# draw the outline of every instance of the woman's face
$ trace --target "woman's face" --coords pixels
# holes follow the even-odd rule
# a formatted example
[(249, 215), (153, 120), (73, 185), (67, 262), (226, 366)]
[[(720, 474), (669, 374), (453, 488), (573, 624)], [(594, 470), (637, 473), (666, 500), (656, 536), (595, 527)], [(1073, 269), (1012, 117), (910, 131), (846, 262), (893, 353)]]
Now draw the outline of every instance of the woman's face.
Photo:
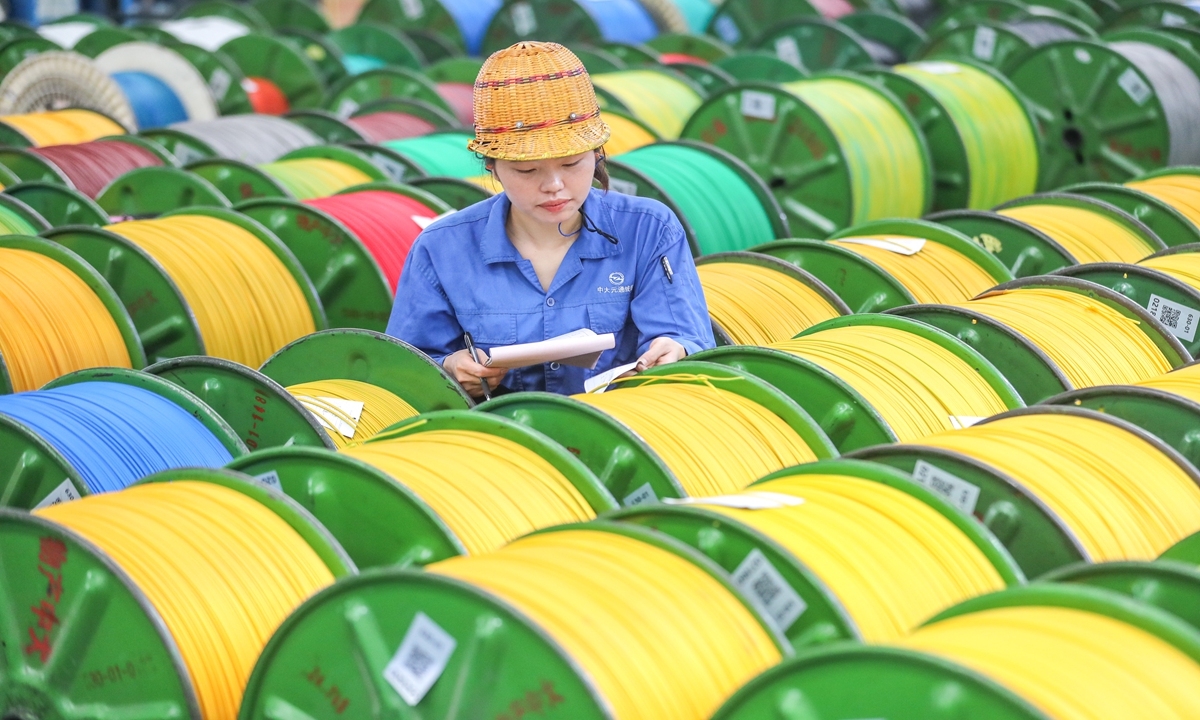
[(591, 188), (596, 164), (596, 152), (589, 151), (572, 156), (545, 160), (527, 161), (495, 160), (495, 176), (502, 185), (513, 207), (536, 221), (555, 224), (566, 222), (575, 216), (584, 203)]

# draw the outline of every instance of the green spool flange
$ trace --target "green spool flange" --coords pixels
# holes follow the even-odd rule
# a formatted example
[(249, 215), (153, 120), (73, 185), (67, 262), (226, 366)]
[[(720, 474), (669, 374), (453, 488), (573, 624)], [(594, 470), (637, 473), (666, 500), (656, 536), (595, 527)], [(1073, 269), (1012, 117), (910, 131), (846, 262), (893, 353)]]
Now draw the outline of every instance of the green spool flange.
[(319, 33), (326, 33), (330, 31), (330, 26), (323, 16), (311, 5), (300, 0), (255, 0), (251, 4), (252, 8), (258, 12), (271, 28), (277, 29), (288, 28), (299, 28)]
[(1194, 356), (1200, 349), (1200, 338), (1196, 338), (1196, 325), (1200, 317), (1200, 292), (1183, 282), (1165, 273), (1140, 265), (1121, 263), (1090, 263), (1056, 270), (1053, 275), (1078, 278), (1098, 284), (1118, 292), (1148, 310), (1157, 317), (1161, 314), (1160, 305), (1165, 301), (1181, 305), (1196, 312), (1190, 318), (1182, 317), (1175, 320), (1176, 327), (1166, 327), (1184, 346)]
[(359, 15), (358, 22), (372, 21), (404, 31), (421, 49), (427, 60), (432, 61), (445, 57), (466, 54), (466, 45), (456, 21), (446, 8), (437, 0), (368, 0)]
[[(62, 246), (40, 238), (16, 235), (0, 236), (0, 248), (20, 250), (37, 253), (53, 260), (69, 269), (85, 283), (97, 296), (111, 315), (120, 332), (133, 367), (139, 369), (145, 366), (146, 360), (132, 320), (115, 293), (101, 275), (80, 257)], [(3, 359), (0, 354), (0, 394), (12, 393), (14, 389)]]
[(1200, 465), (1200, 417), (1200, 404), (1179, 395), (1155, 388), (1129, 385), (1125, 386), (1103, 386), (1078, 389), (1046, 399), (1042, 404), (1083, 407), (1126, 421), (1147, 431), (1177, 451), (1194, 465)]
[(932, 36), (916, 55), (920, 60), (942, 60), (957, 61), (965, 59), (990, 66), (1006, 73), (1010, 71), (1014, 63), (1029, 54), (1034, 47), (1027, 39), (1005, 23), (996, 21), (972, 21)]
[[(1022, 93), (1043, 125), (1039, 172), (1039, 188), (1047, 189), (1087, 181), (1121, 182), (1169, 163), (1170, 134), (1160, 100), (1145, 76), (1120, 53), (1100, 43), (1082, 40), (1053, 43), (1036, 49), (1012, 67), (1008, 75)], [(1114, 81), (1119, 77), (1130, 78), (1122, 83)]]
[(174, 167), (160, 166), (134, 169), (116, 178), (105, 187), (96, 199), (97, 204), (111, 216), (126, 217), (146, 217), (159, 215), (174, 209), (196, 206), (228, 209), (232, 204), (216, 187), (198, 175)]
[(19, 217), (32, 227), (36, 233), (51, 228), (50, 223), (29, 205), (12, 195), (0, 193), (0, 206)]
[[(805, 564), (804, 558), (795, 556), (771, 537), (748, 524), (716, 511), (693, 505), (673, 505), (654, 503), (630, 508), (607, 515), (607, 519), (644, 526), (666, 534), (698, 550), (727, 572), (737, 586), (743, 566), (758, 566), (761, 558), (782, 577), (784, 582), (803, 602), (802, 609), (782, 618), (771, 616), (765, 608), (758, 608), (787, 638), (795, 649), (841, 641), (861, 641), (862, 637), (856, 624), (834, 592)], [(988, 557), (1008, 585), (1023, 582), (1024, 577), (1003, 548), (989, 533), (938, 496), (914, 483), (910, 477), (883, 465), (853, 460), (826, 460), (782, 470), (763, 479), (756, 485), (780, 478), (816, 474), (844, 475), (883, 484), (910, 495), (931, 506), (956, 526)], [(748, 597), (755, 597), (749, 586), (741, 585)]]
[(252, 5), (244, 4), (236, 4), (227, 0), (200, 0), (190, 4), (176, 15), (180, 18), (219, 16), (233, 20), (252, 30), (269, 31), (271, 27), (264, 17)]
[(312, 62), (318, 70), (322, 82), (327, 88), (340, 81), (348, 75), (344, 60), (342, 50), (321, 33), (303, 29), (289, 28), (276, 31), (276, 36), (284, 39), (298, 48), (304, 56)]
[[(246, 91), (242, 84), (245, 79), (244, 73), (230, 57), (221, 51), (209, 51), (199, 47), (181, 42), (171, 36), (159, 43), (180, 54), (192, 64), (203, 77), (216, 103), (220, 115), (246, 114), (254, 112)], [(159, 128), (145, 130), (143, 134), (166, 130), (169, 128)]]
[[(9, 172), (3, 179), (7, 181), (11, 176), (11, 182), (5, 182), (6, 186), (19, 182), (40, 181), (58, 184), (74, 189), (74, 185), (67, 175), (49, 159), (27, 149), (9, 146), (0, 148), (0, 166)], [(100, 139), (94, 142), (114, 142), (135, 145), (151, 152), (165, 165), (175, 166), (176, 159), (158, 143), (131, 135), (119, 135)]]
[(418, 178), (409, 181), (411, 186), (428, 192), (456, 210), (462, 210), (471, 205), (485, 200), (491, 197), (491, 193), (482, 187), (468, 181), (455, 178), (432, 177)]
[(1160, 560), (1178, 561), (1193, 566), (1200, 565), (1200, 531), (1179, 541), (1160, 556)]
[(20, 179), (6, 167), (0, 164), (0, 187), (7, 188), (20, 182)]
[(421, 73), (402, 67), (385, 67), (371, 70), (346, 78), (330, 90), (327, 107), (338, 116), (344, 118), (349, 117), (361, 107), (374, 101), (389, 98), (405, 98), (423, 101), (452, 115), (454, 111), (438, 93), (436, 85)]
[(137, 41), (141, 39), (138, 35), (123, 28), (111, 27), (99, 27), (80, 39), (70, 50), (94, 59), (102, 52), (116, 45)]
[(571, 43), (570, 48), (583, 64), (590, 75), (627, 69), (627, 65), (619, 58), (613, 54), (590, 45), (585, 45), (577, 43)]
[[(1054, 192), (1026, 196), (1007, 202), (993, 209), (998, 212), (1007, 209), (1035, 205), (1048, 205), (1082, 209), (1104, 217), (1108, 220), (1123, 227), (1127, 231), (1135, 236), (1154, 252), (1166, 249), (1166, 245), (1151, 228), (1131, 214), (1105, 201), (1089, 196), (1071, 194), (1063, 192)], [(1074, 264), (1079, 261), (1073, 258)]]
[(677, 62), (661, 66), (670, 69), (683, 75), (694, 84), (702, 88), (701, 96), (706, 97), (719, 90), (738, 84), (738, 80), (725, 71), (711, 64), (701, 64), (686, 62)]
[(430, 104), (424, 101), (411, 98), (401, 98), (391, 97), (381, 99), (364, 104), (352, 113), (350, 117), (356, 117), (382, 111), (392, 111), (410, 114), (429, 122), (438, 130), (456, 129), (462, 127), (457, 119), (448, 111)]
[(167, 149), (180, 163), (185, 165), (197, 160), (218, 157), (218, 153), (203, 141), (180, 130), (166, 127), (164, 128), (151, 128), (140, 132), (140, 136), (148, 139)]
[[(853, 312), (832, 290), (815, 276), (791, 263), (780, 260), (774, 257), (755, 252), (738, 251), (711, 254), (696, 259), (696, 266), (708, 264), (735, 263), (759, 266), (781, 273), (811, 289), (837, 311), (839, 315), (848, 315)], [(712, 323), (713, 331), (719, 346), (729, 346), (738, 345), (728, 333), (713, 319)]]
[(66, 225), (88, 225), (99, 227), (109, 224), (108, 215), (92, 200), (75, 190), (53, 182), (32, 181), (19, 183), (5, 188), (4, 193), (26, 204), (47, 220), (51, 227), (60, 227)]
[(305, 127), (327, 143), (361, 142), (365, 140), (361, 133), (333, 114), (323, 110), (310, 109), (292, 111), (283, 116), (289, 121)]
[(1200, 10), (1181, 3), (1173, 2), (1146, 2), (1131, 4), (1123, 3), (1125, 10), (1108, 24), (1108, 29), (1146, 27), (1155, 28), (1165, 28), (1181, 26), (1200, 28)]
[(191, 162), (184, 169), (210, 184), (224, 197), (233, 202), (241, 202), (249, 199), (266, 198), (280, 199), (292, 197), (281, 183), (256, 166), (236, 160), (221, 158), (213, 158)]
[(774, 52), (779, 58), (796, 66), (811, 71), (842, 69), (848, 70), (875, 67), (877, 63), (858, 34), (841, 23), (820, 18), (798, 18), (785, 25), (778, 25), (762, 36), (756, 44), (758, 49)]
[[(965, 143), (959, 129), (944, 104), (913, 78), (887, 69), (867, 72), (902, 100), (923, 131), (929, 145), (934, 173), (934, 193), (932, 209), (936, 211), (965, 208), (969, 205), (972, 179)], [(1033, 137), (1037, 137), (1038, 125), (1021, 100), (1016, 90), (1006, 78), (987, 65), (968, 63), (975, 69), (988, 75), (997, 82), (1005, 86), (1025, 113)]]
[(31, 36), (20, 36), (0, 45), (0, 77), (6, 76), (18, 65), (26, 59), (45, 52), (61, 51), (62, 49), (55, 43), (38, 35)]
[[(765, 181), (783, 208), (792, 227), (804, 235), (824, 237), (851, 224), (853, 213), (850, 170), (837, 138), (822, 118), (802, 100), (781, 87), (755, 83), (750, 83), (718, 92), (702, 104), (687, 122), (682, 134), (683, 139), (699, 140), (727, 151), (742, 160)], [(911, 128), (922, 149), (927, 205), (932, 199), (932, 177), (928, 149), (917, 125), (899, 100), (881, 86), (859, 76), (829, 73), (829, 77), (857, 83), (876, 92), (893, 106)], [(770, 117), (746, 117), (742, 107), (773, 107)], [(747, 93), (751, 93), (751, 103), (745, 103)]]
[(617, 57), (628, 67), (636, 67), (646, 65), (655, 65), (660, 64), (660, 51), (655, 50), (647, 45), (616, 42), (602, 42), (599, 48)]
[(681, 54), (705, 60), (711, 63), (726, 58), (734, 56), (735, 52), (732, 47), (712, 36), (689, 33), (663, 33), (647, 41), (644, 45), (659, 54)]
[(146, 372), (162, 377), (193, 393), (223, 418), (250, 451), (287, 446), (337, 449), (321, 425), (311, 413), (282, 386), (259, 372), (238, 363), (207, 356), (191, 356), (162, 361), (146, 368)]
[(1082, 183), (1064, 188), (1062, 192), (1090, 197), (1112, 205), (1127, 213), (1144, 224), (1168, 247), (1200, 242), (1200, 229), (1172, 206), (1145, 192), (1121, 185), (1109, 183)]
[(350, 379), (371, 384), (393, 393), (407, 402), (420, 413), (442, 410), (461, 410), (471, 407), (471, 401), (458, 384), (452, 379), (426, 355), (410, 345), (381, 333), (359, 329), (331, 329), (300, 338), (281, 349), (265, 362), (260, 371), (285, 387), (306, 382), (334, 379)]
[[(339, 709), (363, 713), (355, 708), (378, 707), (397, 715), (410, 708), (383, 679), (383, 669), (419, 617), (434, 623), (456, 642), (441, 676), (413, 711), (429, 717), (441, 717), (461, 711), (472, 717), (505, 717), (515, 709), (532, 708), (548, 720), (611, 720), (612, 708), (577, 663), (542, 627), (498, 596), (462, 581), (433, 573), (398, 569), (384, 569), (341, 581), (314, 596), (285, 621), (267, 645), (248, 683), (242, 707), (244, 716), (261, 716), (267, 704), (284, 703), (317, 720), (340, 717)], [(584, 530), (622, 535), (682, 557), (710, 575), (745, 605), (755, 617), (762, 618), (711, 561), (683, 544), (643, 528), (598, 521), (584, 525), (568, 525), (542, 532)], [(770, 633), (782, 655), (792, 655), (785, 639)], [(366, 672), (345, 657), (364, 657)]]
[(1083, 585), (1100, 588), (1120, 594), (1161, 609), (1185, 621), (1194, 629), (1200, 629), (1200, 575), (1195, 566), (1170, 561), (1148, 562), (1132, 562), (1109, 562), (1098, 564), (1082, 564), (1062, 568), (1043, 577), (1041, 581)]
[[(1043, 12), (1042, 8), (1047, 8), (1060, 14), (1084, 24), (1093, 31), (1099, 30), (1105, 23), (1104, 19), (1089, 3), (1082, 0), (1039, 0), (1039, 4), (1030, 8), (1031, 13), (1035, 19)], [(1097, 7), (1108, 12), (1116, 9), (1116, 4), (1096, 3)]]
[[(687, 496), (682, 486), (663, 460), (641, 437), (608, 414), (573, 398), (538, 392), (509, 394), (481, 404), (478, 409), (501, 415), (546, 434), (579, 458), (599, 479), (602, 485), (624, 506), (637, 505), (667, 497), (678, 498)], [(651, 369), (618, 387), (637, 386), (650, 378), (680, 374), (724, 378), (738, 378), (738, 382), (721, 382), (720, 387), (756, 402), (777, 415), (800, 435), (819, 459), (836, 457), (838, 452), (804, 410), (786, 395), (755, 376), (712, 363), (693, 361), (683, 362)]]
[(355, 168), (369, 177), (371, 182), (379, 182), (386, 181), (389, 176), (362, 153), (352, 148), (334, 145), (323, 145), (298, 148), (280, 157), (279, 161), (299, 159), (324, 159), (336, 161)]
[(408, 183), (427, 176), (425, 170), (413, 160), (407, 156), (390, 148), (365, 142), (358, 143), (347, 143), (347, 146), (363, 155), (386, 175), (392, 182), (401, 183)]
[[(851, 385), (816, 363), (780, 350), (742, 346), (708, 350), (694, 356), (696, 360), (726, 365), (759, 378), (783, 392), (815, 419), (822, 431), (842, 453), (897, 441), (897, 436), (877, 410)], [(833, 328), (862, 325), (899, 329), (930, 341), (949, 351), (968, 364), (985, 379), (1010, 410), (1025, 405), (1010, 383), (979, 353), (950, 335), (923, 323), (888, 315), (860, 314), (832, 319), (813, 326), (797, 335), (803, 337)]]
[(760, 51), (753, 51), (740, 53), (732, 57), (718, 61), (713, 65), (725, 71), (737, 80), (744, 83), (786, 83), (801, 80), (808, 76), (808, 72), (781, 60), (772, 53)]
[(1023, 3), (1012, 0), (977, 0), (969, 3), (956, 3), (945, 9), (929, 27), (927, 31), (931, 39), (951, 30), (980, 21), (1001, 23), (1027, 19), (1030, 13)]
[(820, 17), (821, 13), (806, 0), (723, 0), (710, 20), (706, 34), (715, 36), (732, 47), (741, 48), (749, 46), (766, 32), (776, 26), (795, 19), (809, 17)]
[(880, 43), (896, 51), (902, 60), (907, 60), (913, 57), (922, 45), (928, 41), (928, 36), (921, 27), (902, 14), (886, 11), (861, 10), (839, 18), (838, 22), (864, 38)]
[(483, 61), (479, 58), (469, 57), (456, 57), (452, 58), (444, 58), (423, 69), (424, 74), (435, 83), (450, 82), (464, 83), (473, 85), (483, 65)]
[(297, 45), (283, 38), (253, 33), (229, 40), (219, 50), (228, 56), (248, 78), (256, 77), (268, 79), (276, 85), (287, 98), (290, 108), (317, 108), (322, 106), (326, 94), (319, 67)]
[(424, 64), (424, 56), (416, 45), (404, 35), (381, 24), (365, 22), (342, 28), (327, 35), (329, 41), (347, 55), (353, 54), (381, 59), (385, 65), (404, 67), (419, 71)]
[(1054, 239), (1032, 226), (1018, 220), (992, 212), (965, 210), (952, 210), (928, 215), (927, 219), (968, 235), (975, 243), (993, 254), (1018, 278), (1044, 274), (1076, 263), (1074, 257)]
[(559, 42), (568, 45), (578, 43), (603, 46), (605, 39), (602, 31), (590, 13), (574, 0), (506, 0), (503, 6), (496, 11), (486, 29), (480, 53), (485, 56), (522, 41), (530, 40)]

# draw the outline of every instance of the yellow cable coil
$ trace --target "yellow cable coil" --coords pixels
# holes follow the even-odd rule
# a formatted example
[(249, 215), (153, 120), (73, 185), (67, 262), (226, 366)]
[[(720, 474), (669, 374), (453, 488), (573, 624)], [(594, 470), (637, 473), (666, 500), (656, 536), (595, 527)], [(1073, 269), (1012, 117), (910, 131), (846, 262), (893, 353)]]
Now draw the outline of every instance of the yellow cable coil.
[(266, 507), (235, 490), (208, 483), (181, 481), (134, 486), (121, 492), (89, 496), (78, 501), (51, 506), (34, 513), (76, 531), (111, 557), (144, 593), (169, 630), (188, 669), (205, 720), (235, 720), (245, 685), (265, 644), (283, 620), (310, 595), (334, 581), (330, 571), (296, 531)]
[(126, 130), (116, 122), (101, 114), (89, 110), (77, 109), (63, 110), (4, 116), (0, 116), (0, 121), (22, 132), (33, 142), (34, 147), (38, 147), (89, 142), (102, 137), (125, 134)]
[(278, 181), (295, 199), (302, 200), (326, 197), (353, 186), (371, 182), (372, 178), (360, 169), (339, 161), (321, 158), (298, 158), (278, 161), (260, 166), (260, 169)]
[(1055, 240), (1080, 263), (1111, 262), (1133, 263), (1157, 251), (1124, 226), (1097, 212), (1081, 208), (1046, 204), (1048, 205), (1027, 205), (999, 210), (998, 214), (1015, 219), (1039, 230)]
[(817, 460), (816, 455), (800, 436), (780, 418), (752, 400), (716, 386), (720, 379), (698, 378), (702, 384), (670, 381), (692, 379), (696, 376), (663, 376), (648, 384), (596, 394), (572, 396), (611, 415), (642, 438), (659, 456), (675, 476), (689, 496), (718, 495), (741, 490), (760, 478), (785, 467)]
[(656, 142), (655, 136), (636, 122), (616, 113), (603, 113), (603, 118), (611, 130), (611, 135), (604, 147), (607, 155), (611, 157), (619, 155)]
[(1096, 418), (1046, 413), (1010, 417), (922, 439), (920, 445), (956, 451), (986, 463), (1021, 482), (1069, 527), (1094, 561), (1153, 560), (1174, 543), (1200, 529), (1200, 488), (1171, 458), (1137, 435)]
[(1163, 353), (1140, 328), (1140, 323), (1093, 299), (1072, 291), (1049, 288), (1022, 288), (992, 294), (957, 306), (987, 316), (1017, 331), (1045, 353), (1066, 376), (1074, 388), (1113, 384), (1128, 384), (1170, 371), (1172, 366)]
[(654, 130), (664, 140), (678, 140), (686, 122), (702, 103), (702, 98), (696, 90), (684, 82), (665, 73), (649, 70), (622, 70), (614, 72), (592, 75), (591, 79), (596, 87), (613, 95), (636, 117)]
[(968, 363), (933, 341), (897, 328), (858, 325), (828, 329), (770, 346), (814, 362), (846, 382), (876, 409), (902, 443), (967, 424), (950, 419), (987, 417), (1006, 411), (1008, 407), (989, 383)]
[(1126, 186), (1149, 194), (1170, 205), (1182, 214), (1200, 229), (1200, 175), (1177, 174), (1157, 177), (1141, 181), (1126, 183)]
[(1070, 608), (1041, 606), (997, 608), (954, 617), (921, 629), (899, 644), (956, 662), (980, 673), (1017, 694), (1055, 720), (1131, 720), (1138, 718), (1161, 720), (1192, 720), (1200, 716), (1200, 665), (1171, 644), (1146, 631), (1101, 614)]
[(50, 258), (28, 250), (0, 248), (0, 333), (0, 352), (14, 392), (34, 390), (56, 378), (74, 371), (96, 367), (131, 367), (131, 359), (118, 325), (99, 297), (85, 282), (67, 267)]
[(491, 173), (484, 173), (484, 174), (467, 178), (467, 181), (480, 187), (488, 191), (494, 195), (503, 192), (503, 186), (495, 178)]
[(236, 361), (251, 367), (258, 367), (276, 351), (292, 341), (316, 330), (312, 312), (297, 280), (268, 246), (247, 230), (224, 220), (201, 215), (177, 215), (159, 219), (122, 222), (104, 228), (128, 239), (155, 259), (175, 282), (195, 317), (208, 355)]
[(854, 241), (861, 239), (885, 242), (893, 238), (903, 241), (919, 240), (915, 238), (876, 235), (857, 238), (845, 238), (829, 241), (879, 265), (911, 293), (918, 303), (952, 303), (967, 300), (997, 285), (997, 280), (971, 259), (950, 247), (927, 240), (916, 253), (908, 254)]
[[(344, 448), (350, 443), (366, 440), (399, 421), (414, 417), (420, 413), (407, 402), (391, 392), (365, 382), (342, 379), (328, 379), (289, 386), (287, 390), (317, 418), (331, 440), (339, 449)], [(357, 417), (351, 411), (355, 403), (362, 403), (361, 413)]]
[(1200, 292), (1200, 253), (1192, 252), (1184, 252), (1143, 259), (1137, 264), (1166, 274), (1195, 289)]
[(927, 205), (926, 158), (917, 132), (900, 110), (881, 93), (861, 83), (841, 78), (821, 78), (785, 83), (782, 87), (805, 101), (824, 121), (837, 139), (849, 170), (853, 205), (851, 225), (891, 217), (921, 217)]
[(763, 345), (790, 338), (811, 326), (839, 316), (840, 312), (816, 291), (797, 279), (777, 270), (739, 262), (700, 263), (697, 268), (711, 318), (738, 344)]
[(429, 572), (453, 577), (492, 592), (510, 603), (548, 633), (582, 669), (612, 708), (615, 720), (705, 720), (743, 683), (781, 660), (781, 654), (753, 615), (717, 580), (687, 560), (659, 547), (613, 533), (581, 529), (553, 532), (523, 538), (497, 552), (480, 557), (451, 559), (429, 566)]
[(1156, 377), (1138, 381), (1135, 385), (1156, 389), (1175, 394), (1196, 402), (1200, 402), (1200, 364), (1193, 364)]
[(470, 555), (493, 552), (516, 538), (543, 527), (594, 519), (596, 513), (576, 487), (560, 472), (532, 450), (510, 440), (480, 432), (461, 430), (430, 430), (345, 448), (344, 454), (374, 466), (408, 488), (428, 504), (462, 542)]
[(946, 517), (911, 495), (886, 485), (854, 477), (831, 475), (796, 475), (753, 486), (752, 491), (778, 493), (803, 498), (803, 504), (760, 510), (746, 510), (716, 505), (703, 507), (741, 521), (765, 534), (810, 568), (841, 602), (867, 642), (885, 642), (897, 640), (940, 611), (972, 597), (1003, 589), (1005, 582), (981, 550)]

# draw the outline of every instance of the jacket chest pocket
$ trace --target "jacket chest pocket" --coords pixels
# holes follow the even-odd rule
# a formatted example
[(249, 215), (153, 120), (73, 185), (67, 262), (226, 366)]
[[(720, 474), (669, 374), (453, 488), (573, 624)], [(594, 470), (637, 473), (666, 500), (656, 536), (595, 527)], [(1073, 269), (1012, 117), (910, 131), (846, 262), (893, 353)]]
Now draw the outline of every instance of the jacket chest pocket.
[(629, 302), (615, 302), (595, 303), (587, 306), (589, 327), (594, 332), (598, 334), (611, 333), (617, 333), (623, 329), (629, 319)]
[(516, 343), (517, 329), (517, 318), (516, 314), (500, 313), (472, 313), (459, 315), (458, 320), (462, 327), (471, 334), (474, 344), (485, 346), (498, 346)]

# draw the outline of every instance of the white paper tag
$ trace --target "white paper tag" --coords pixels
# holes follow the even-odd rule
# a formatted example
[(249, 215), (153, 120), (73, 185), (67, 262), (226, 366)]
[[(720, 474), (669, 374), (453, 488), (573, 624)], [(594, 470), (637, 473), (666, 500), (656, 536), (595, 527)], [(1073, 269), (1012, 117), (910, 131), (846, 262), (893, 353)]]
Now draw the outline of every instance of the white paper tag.
[(986, 61), (991, 61), (994, 57), (997, 34), (996, 29), (986, 26), (978, 26), (974, 35), (972, 53), (977, 58)]
[(51, 25), (44, 25), (37, 30), (39, 35), (57, 44), (65, 50), (70, 50), (84, 37), (97, 30), (97, 26), (88, 22), (65, 22)]
[(761, 551), (756, 548), (752, 550), (733, 572), (731, 578), (735, 586), (740, 590), (768, 621), (773, 623), (779, 632), (785, 632), (803, 613), (807, 607), (806, 603), (787, 582)]
[(912, 476), (918, 483), (936, 494), (945, 498), (952, 504), (969, 514), (973, 514), (980, 494), (980, 488), (950, 473), (940, 469), (923, 460), (918, 460), (915, 465)]
[(1195, 339), (1198, 320), (1200, 320), (1200, 311), (1168, 300), (1155, 294), (1151, 294), (1147, 310), (1175, 336), (1190, 342)]
[(337, 107), (336, 114), (340, 119), (345, 119), (350, 117), (360, 106), (357, 102), (349, 98), (343, 98), (339, 103)]
[(613, 178), (610, 177), (610, 189), (619, 193), (633, 196), (637, 196), (638, 186), (635, 182)]
[(707, 505), (746, 510), (756, 510), (777, 509), (805, 504), (805, 499), (788, 494), (763, 491), (745, 491), (736, 495), (705, 497), (673, 498), (667, 498), (662, 501), (667, 504), (678, 505)]
[(274, 489), (281, 490), (281, 481), (277, 471), (272, 470), (265, 473), (253, 476), (256, 481), (263, 485)]
[(80, 499), (80, 495), (69, 479), (61, 483), (39, 503), (35, 506), (35, 510), (50, 506), (72, 501)]
[(741, 113), (746, 117), (768, 120), (775, 120), (776, 104), (775, 97), (767, 93), (751, 90), (746, 90), (741, 93)]
[(714, 22), (714, 28), (722, 40), (729, 44), (737, 44), (741, 38), (741, 33), (735, 21), (727, 15), (719, 15)]
[(404, 14), (408, 19), (413, 20), (421, 18), (424, 14), (424, 8), (421, 0), (401, 0), (401, 7)]
[(511, 9), (511, 17), (515, 31), (518, 36), (526, 36), (535, 32), (538, 28), (537, 19), (529, 3), (525, 2), (518, 2), (513, 5)]
[(948, 415), (951, 426), (956, 430), (968, 428), (986, 419), (986, 417), (976, 416)]
[(176, 142), (172, 153), (182, 165), (186, 165), (197, 160), (205, 159), (205, 155), (201, 152), (196, 150), (182, 142)]
[(775, 48), (777, 56), (782, 60), (798, 68), (803, 68), (798, 45), (794, 37), (788, 36), (782, 36), (775, 41)]
[(1153, 94), (1153, 90), (1141, 77), (1133, 68), (1127, 68), (1118, 78), (1117, 83), (1138, 106), (1144, 105), (1150, 99)]
[(1189, 23), (1185, 17), (1169, 11), (1164, 11), (1161, 17), (1161, 25), (1169, 27), (1178, 27), (1185, 26)]
[(911, 67), (933, 74), (944, 75), (961, 73), (961, 69), (958, 65), (948, 62), (929, 61), (923, 62), (910, 63)]
[(658, 501), (658, 497), (648, 482), (629, 494), (622, 500), (622, 505), (628, 507), (637, 505), (654, 503)]
[(210, 75), (208, 86), (213, 97), (218, 101), (224, 98), (232, 83), (232, 77), (230, 73), (222, 68), (218, 68)]
[(849, 237), (845, 238), (836, 238), (837, 242), (841, 242), (871, 246), (899, 254), (911, 256), (916, 254), (922, 250), (927, 241), (919, 238), (890, 237), (886, 238), (872, 238)]
[[(353, 439), (358, 421), (361, 417), (365, 404), (360, 401), (354, 401), (328, 397), (295, 396), (297, 400), (301, 402), (316, 418), (321, 425), (327, 429), (336, 431), (348, 439)], [(353, 425), (347, 422), (343, 415), (352, 419)], [(340, 413), (332, 411), (328, 406), (336, 408)]]
[(457, 644), (455, 639), (422, 612), (418, 612), (394, 656), (384, 669), (383, 677), (409, 706), (416, 706), (423, 698), (442, 674)]
[(609, 370), (594, 376), (585, 380), (584, 388), (585, 393), (604, 392), (612, 381), (624, 373), (634, 369), (637, 365), (637, 361), (612, 368)]

